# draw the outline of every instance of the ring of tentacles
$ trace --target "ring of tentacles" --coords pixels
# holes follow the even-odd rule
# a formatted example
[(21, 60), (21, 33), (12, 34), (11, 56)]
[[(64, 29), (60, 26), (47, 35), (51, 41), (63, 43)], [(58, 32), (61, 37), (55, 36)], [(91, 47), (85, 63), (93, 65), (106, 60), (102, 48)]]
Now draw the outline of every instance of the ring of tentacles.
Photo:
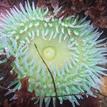
[(40, 8), (35, 8), (34, 4), (31, 5), (27, 2), (24, 7), (20, 4), (19, 10), (16, 6), (9, 11), (8, 10), (6, 15), (2, 15), (3, 18), (0, 21), (0, 31), (3, 36), (7, 40), (1, 40), (3, 46), (9, 48), (8, 55), (15, 55), (16, 59), (13, 65), (16, 72), (17, 72), (19, 80), (25, 77), (29, 77), (29, 91), (35, 91), (36, 95), (44, 98), (46, 103), (51, 101), (50, 100), (52, 96), (54, 102), (55, 95), (59, 99), (61, 103), (67, 99), (71, 101), (74, 106), (74, 103), (78, 104), (77, 99), (83, 98), (80, 94), (85, 93), (88, 95), (93, 95), (91, 88), (99, 89), (99, 84), (101, 83), (100, 78), (103, 73), (104, 68), (97, 65), (105, 63), (105, 57), (104, 57), (106, 50), (101, 43), (104, 40), (98, 40), (101, 34), (96, 30), (94, 29), (93, 25), (90, 25), (90, 22), (83, 19), (78, 19), (78, 17), (73, 16), (63, 19), (63, 20), (52, 17), (48, 17), (48, 10), (38, 9)]

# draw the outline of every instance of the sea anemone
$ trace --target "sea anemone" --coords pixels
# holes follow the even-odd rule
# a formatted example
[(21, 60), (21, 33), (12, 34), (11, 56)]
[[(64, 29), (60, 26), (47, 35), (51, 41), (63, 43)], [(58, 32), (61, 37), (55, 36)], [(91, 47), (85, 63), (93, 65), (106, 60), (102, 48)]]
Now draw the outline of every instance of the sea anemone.
[[(3, 36), (1, 41), (3, 47), (8, 49), (8, 55), (12, 55), (16, 57), (16, 59), (13, 65), (14, 71), (16, 71), (18, 75), (19, 83), (18, 88), (20, 88), (20, 80), (25, 77), (29, 77), (29, 91), (33, 92), (34, 90), (39, 99), (41, 106), (44, 101), (47, 107), (52, 99), (54, 106), (55, 104), (56, 98), (59, 99), (60, 103), (63, 103), (64, 100), (69, 100), (74, 107), (76, 103), (79, 106), (78, 99), (81, 99), (83, 94), (94, 96), (92, 90), (92, 88), (99, 90), (99, 86), (101, 83), (100, 76), (105, 74), (101, 71), (105, 69), (98, 65), (106, 62), (105, 56), (107, 51), (103, 46), (102, 41), (104, 40), (98, 40), (101, 34), (93, 26), (90, 22), (85, 19), (79, 19), (78, 17), (74, 16), (69, 17), (62, 20), (52, 17), (48, 16), (48, 10), (41, 9), (39, 8), (35, 8), (34, 4), (30, 5), (27, 1), (24, 8), (21, 3), (19, 9), (15, 7), (7, 11), (7, 15), (2, 15), (3, 18), (0, 21), (0, 31)], [(3, 37), (5, 39), (5, 43), (4, 41)]]

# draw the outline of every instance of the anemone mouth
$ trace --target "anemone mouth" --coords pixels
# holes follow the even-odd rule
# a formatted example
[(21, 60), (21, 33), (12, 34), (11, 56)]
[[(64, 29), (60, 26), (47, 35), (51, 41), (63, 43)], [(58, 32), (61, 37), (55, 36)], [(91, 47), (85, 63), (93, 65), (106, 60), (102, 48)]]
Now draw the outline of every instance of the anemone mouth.
[(43, 56), (46, 58), (44, 59), (50, 60), (54, 59), (56, 55), (56, 51), (54, 47), (50, 46), (49, 46), (43, 49)]
[(44, 39), (41, 37), (43, 36), (35, 38), (31, 43), (30, 42), (29, 49), (30, 50), (32, 57), (33, 55), (36, 59), (41, 60), (37, 58), (40, 58), (40, 56), (38, 56), (38, 53), (36, 47), (35, 49), (35, 45), (36, 45), (41, 56), (45, 61), (48, 66), (52, 66), (52, 65), (56, 66), (57, 69), (62, 68), (63, 68), (64, 64), (65, 63), (70, 59), (71, 55), (71, 51), (68, 47), (68, 43), (67, 42), (69, 41), (64, 41), (64, 40), (60, 42), (59, 43), (59, 38), (57, 38), (49, 40), (49, 37), (48, 37)]
[(4, 35), (8, 35), (7, 39), (7, 45), (5, 44), (9, 49), (9, 54), (16, 56), (16, 60), (14, 64), (15, 68), (18, 72), (18, 78), (19, 80), (26, 76), (29, 77), (29, 91), (35, 90), (36, 95), (44, 98), (46, 97), (63, 96), (62, 98), (58, 97), (60, 101), (68, 99), (74, 104), (74, 102), (77, 103), (77, 99), (82, 98), (78, 94), (87, 92), (87, 94), (92, 95), (91, 88), (99, 89), (99, 84), (101, 83), (100, 78), (101, 74), (105, 75), (101, 72), (104, 68), (97, 66), (99, 62), (106, 62), (104, 55), (105, 51), (106, 53), (106, 49), (98, 46), (102, 41), (97, 40), (101, 34), (94, 30), (93, 26), (83, 20), (79, 20), (76, 17), (66, 18), (63, 20), (59, 20), (54, 18), (50, 19), (45, 17), (48, 13), (48, 11), (44, 11), (41, 9), (35, 9), (34, 5), (30, 6), (29, 3), (26, 3), (25, 8), (20, 4), (20, 10), (15, 7), (14, 9), (11, 9), (11, 12), (8, 12), (7, 16), (2, 16), (5, 18), (1, 20), (0, 25), (4, 25), (0, 30)]

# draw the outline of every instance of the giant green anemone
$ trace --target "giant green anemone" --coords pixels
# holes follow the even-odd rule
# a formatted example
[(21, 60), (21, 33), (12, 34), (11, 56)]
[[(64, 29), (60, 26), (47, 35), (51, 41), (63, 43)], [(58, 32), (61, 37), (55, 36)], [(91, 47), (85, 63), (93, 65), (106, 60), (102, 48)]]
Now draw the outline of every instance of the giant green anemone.
[(52, 17), (48, 17), (48, 10), (39, 9), (35, 7), (33, 3), (31, 7), (27, 1), (24, 8), (20, 3), (20, 8), (15, 7), (8, 11), (7, 15), (1, 16), (3, 17), (0, 21), (0, 25), (1, 25), (0, 29), (1, 33), (6, 39), (5, 44), (3, 38), (2, 43), (3, 46), (8, 48), (8, 55), (15, 55), (16, 59), (13, 66), (18, 75), (19, 80), (25, 77), (29, 77), (29, 91), (35, 91), (36, 95), (40, 98), (40, 103), (41, 105), (44, 99), (47, 107), (52, 98), (54, 105), (57, 96), (61, 104), (65, 100), (69, 100), (73, 106), (79, 102), (76, 100), (82, 98), (82, 94), (91, 95), (93, 96), (91, 89), (99, 89), (99, 86), (101, 83), (100, 79), (103, 74), (102, 70), (105, 69), (98, 65), (107, 62), (104, 56), (107, 52), (105, 48), (101, 44), (103, 40), (98, 40), (101, 34), (90, 24), (90, 22), (84, 19), (80, 19), (74, 16), (69, 17), (62, 20)]

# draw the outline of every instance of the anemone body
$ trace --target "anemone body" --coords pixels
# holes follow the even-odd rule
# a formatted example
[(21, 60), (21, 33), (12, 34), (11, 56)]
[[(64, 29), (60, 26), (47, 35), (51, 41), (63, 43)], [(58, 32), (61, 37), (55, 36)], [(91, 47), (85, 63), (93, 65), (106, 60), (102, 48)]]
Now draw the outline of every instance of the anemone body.
[(61, 104), (65, 100), (71, 101), (73, 106), (78, 103), (77, 99), (81, 99), (82, 98), (81, 94), (85, 93), (87, 95), (93, 95), (91, 88), (99, 89), (99, 84), (101, 83), (100, 78), (103, 74), (102, 70), (105, 70), (98, 65), (106, 62), (104, 55), (106, 53), (106, 49), (102, 47), (102, 40), (98, 40), (101, 34), (90, 25), (90, 22), (85, 21), (85, 19), (79, 19), (73, 16), (66, 18), (62, 20), (54, 18), (48, 18), (48, 10), (44, 10), (37, 8), (35, 9), (35, 5), (30, 6), (27, 2), (24, 8), (20, 3), (20, 10), (16, 7), (12, 8), (5, 17), (4, 15), (2, 20), (1, 18), (0, 25), (2, 25), (1, 30), (2, 35), (6, 35), (7, 43), (2, 46), (9, 48), (9, 55), (14, 55), (16, 58), (14, 65), (15, 71), (17, 72), (19, 80), (25, 77), (29, 77), (29, 91), (35, 91), (36, 95), (40, 97), (40, 104), (42, 104), (44, 98), (47, 107), (51, 99), (53, 100), (53, 104), (55, 104), (55, 100), (56, 96), (60, 101)]

